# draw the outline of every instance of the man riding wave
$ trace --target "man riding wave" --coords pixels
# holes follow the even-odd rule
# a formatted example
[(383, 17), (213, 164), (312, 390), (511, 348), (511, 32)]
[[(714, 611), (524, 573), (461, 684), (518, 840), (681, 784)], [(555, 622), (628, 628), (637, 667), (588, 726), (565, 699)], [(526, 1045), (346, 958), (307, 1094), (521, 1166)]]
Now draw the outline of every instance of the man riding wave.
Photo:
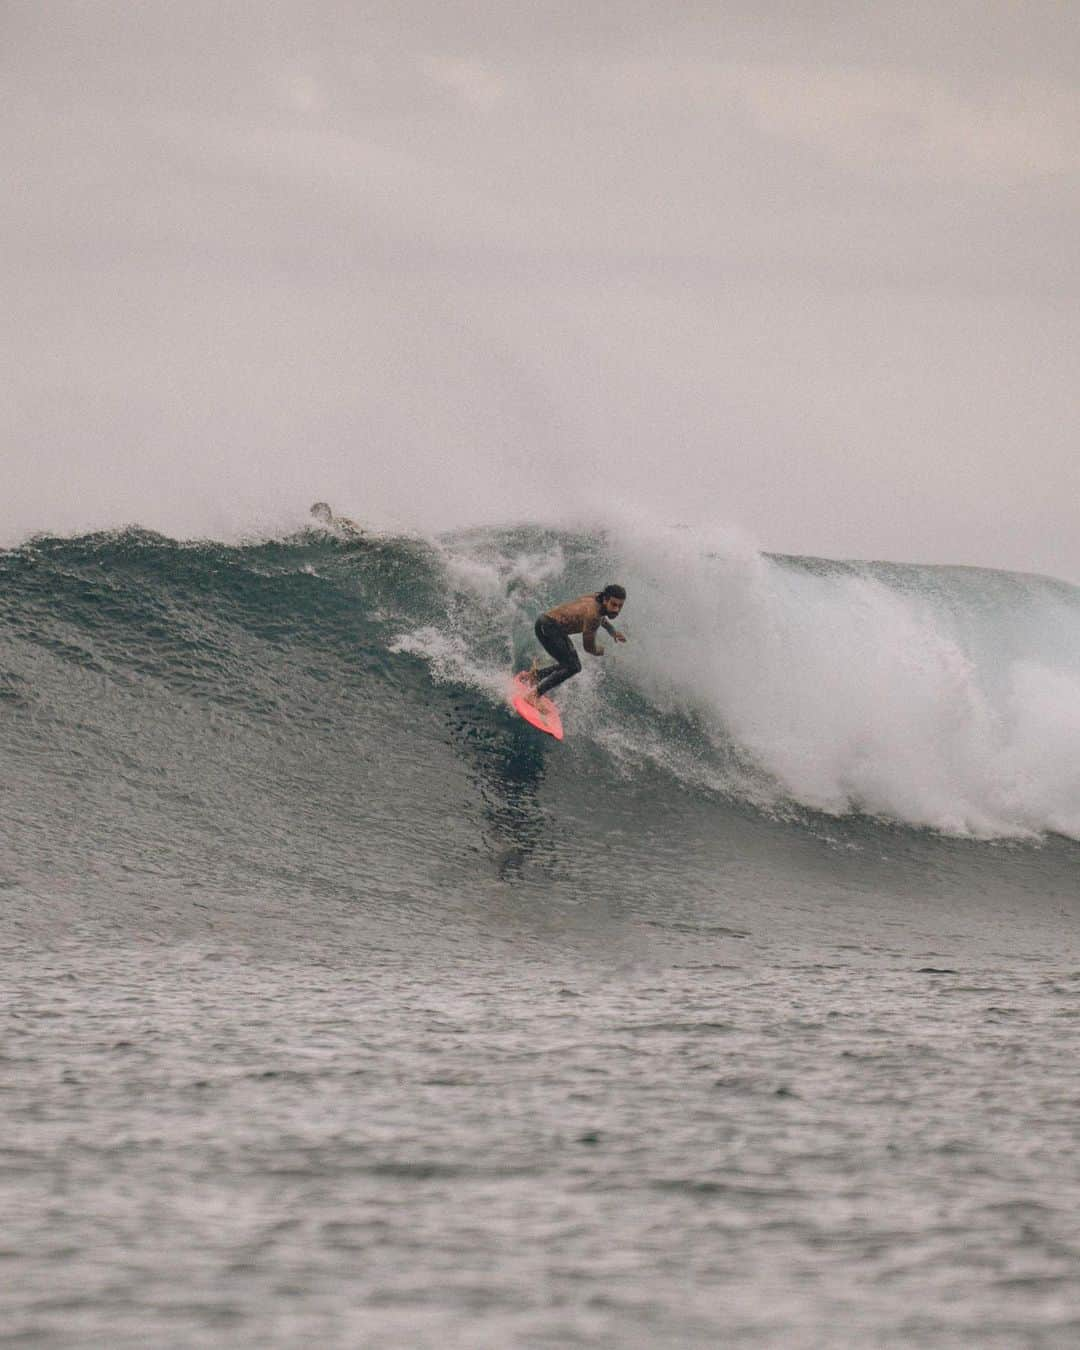
[(593, 656), (603, 656), (603, 648), (596, 645), (595, 639), (598, 628), (602, 628), (620, 643), (628, 640), (612, 626), (611, 620), (617, 617), (625, 603), (626, 591), (622, 586), (614, 583), (606, 586), (601, 592), (584, 595), (548, 610), (537, 619), (534, 630), (538, 641), (556, 663), (529, 673), (534, 686), (525, 700), (537, 708), (542, 696), (581, 671), (581, 661), (570, 639), (572, 634), (581, 634), (585, 651)]

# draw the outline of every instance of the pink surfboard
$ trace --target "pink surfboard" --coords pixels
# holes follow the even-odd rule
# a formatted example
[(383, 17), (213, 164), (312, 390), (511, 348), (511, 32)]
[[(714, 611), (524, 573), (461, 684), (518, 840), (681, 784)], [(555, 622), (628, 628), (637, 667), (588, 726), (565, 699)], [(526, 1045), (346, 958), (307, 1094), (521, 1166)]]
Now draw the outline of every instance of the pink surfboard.
[(525, 695), (532, 689), (525, 672), (520, 672), (512, 678), (509, 691), (509, 700), (515, 711), (530, 724), (552, 736), (557, 740), (562, 740), (564, 735), (560, 714), (555, 704), (549, 698), (541, 697), (538, 709), (525, 701)]

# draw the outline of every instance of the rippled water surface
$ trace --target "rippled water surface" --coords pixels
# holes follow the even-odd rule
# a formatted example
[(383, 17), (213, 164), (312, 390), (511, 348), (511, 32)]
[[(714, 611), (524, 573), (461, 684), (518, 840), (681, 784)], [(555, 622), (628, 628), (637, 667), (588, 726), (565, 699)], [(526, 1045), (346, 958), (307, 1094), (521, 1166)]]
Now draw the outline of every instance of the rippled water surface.
[(294, 950), (259, 937), (94, 944), (70, 936), (9, 966), (4, 1017), (4, 1325), (16, 1344), (338, 1345), (1071, 1345), (1080, 1333), (1080, 1167), (1077, 1156), (1077, 972), (1044, 952), (1021, 961), (944, 953), (810, 951), (795, 961), (763, 935), (673, 931), (654, 923), (571, 924), (567, 943), (525, 913), (502, 912), (497, 933), (472, 928), (429, 960), (409, 944), (383, 951), (353, 933), (333, 945), (293, 932)]
[[(580, 676), (564, 695), (568, 740), (546, 745), (505, 710), (499, 681), (537, 603), (582, 589), (595, 561), (573, 541), (517, 536), (461, 545), (450, 561), (429, 546), (303, 538), (235, 550), (130, 535), (34, 543), (0, 561), (0, 1344), (31, 1347), (891, 1347), (1071, 1347), (1080, 1344), (1079, 849), (1066, 828), (1080, 810), (1067, 731), (1072, 648), (1060, 634), (1077, 601), (1029, 580), (971, 578), (947, 579), (950, 633), (976, 632), (964, 662), (937, 628), (886, 733), (811, 671), (802, 708), (813, 737), (766, 722), (803, 678), (796, 663), (760, 705), (743, 682), (740, 704), (758, 744), (793, 772), (789, 785), (716, 719), (704, 687), (671, 688), (630, 662)], [(858, 633), (869, 594), (881, 625), (902, 601), (803, 568), (790, 574), (824, 588), (833, 638)], [(1008, 684), (1032, 614), (1039, 618), (1044, 674)], [(907, 807), (908, 817), (842, 803), (837, 785)], [(760, 615), (763, 663), (788, 622), (779, 603)], [(830, 796), (831, 814), (798, 797), (799, 774)], [(917, 568), (902, 574), (904, 596), (930, 584)], [(716, 697), (743, 677), (718, 664)], [(1001, 822), (1002, 835), (975, 837), (970, 821)], [(1029, 767), (1057, 746), (1052, 776)]]

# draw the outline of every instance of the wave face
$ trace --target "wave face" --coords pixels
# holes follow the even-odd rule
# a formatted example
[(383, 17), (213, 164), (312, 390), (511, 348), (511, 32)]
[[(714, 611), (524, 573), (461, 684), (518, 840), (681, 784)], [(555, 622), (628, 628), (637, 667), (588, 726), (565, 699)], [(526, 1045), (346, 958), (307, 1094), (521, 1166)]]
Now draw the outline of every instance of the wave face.
[[(38, 538), (2, 555), (0, 714), (8, 816), (15, 826), (2, 857), (6, 884), (69, 895), (106, 882), (114, 895), (145, 895), (149, 877), (160, 895), (285, 890), (337, 895), (358, 885), (423, 913), (426, 899), (508, 872), (533, 876), (552, 892), (581, 884), (571, 864), (577, 850), (616, 843), (640, 862), (638, 886), (656, 891), (659, 871), (680, 894), (716, 875), (700, 841), (726, 839), (729, 857), (772, 859), (808, 839), (864, 850), (970, 850), (973, 840), (1080, 839), (1080, 590), (1045, 578), (969, 569), (848, 563), (763, 555), (724, 534), (625, 526), (594, 537), (530, 527), (458, 533), (432, 541), (382, 538), (357, 543), (323, 531), (241, 546), (178, 543), (136, 531), (71, 539)], [(561, 747), (542, 742), (503, 706), (505, 673), (533, 653), (532, 620), (545, 606), (613, 579), (627, 585), (626, 645), (593, 662), (559, 694), (569, 737)]]
[(1050, 832), (1077, 838), (1080, 831), (1080, 589), (1046, 578), (967, 568), (836, 562), (759, 554), (729, 535), (641, 527), (593, 540), (528, 532), (461, 536), (441, 542), (442, 565), (453, 602), (442, 622), (408, 626), (393, 648), (424, 656), (436, 680), (464, 683), (497, 696), (512, 644), (519, 660), (528, 650), (532, 617), (555, 599), (619, 577), (631, 591), (624, 622), (634, 644), (611, 650), (562, 694), (572, 735), (590, 738), (631, 774), (648, 761), (687, 787), (709, 789), (773, 810), (797, 807), (837, 817), (857, 815), (964, 837), (1035, 837)]

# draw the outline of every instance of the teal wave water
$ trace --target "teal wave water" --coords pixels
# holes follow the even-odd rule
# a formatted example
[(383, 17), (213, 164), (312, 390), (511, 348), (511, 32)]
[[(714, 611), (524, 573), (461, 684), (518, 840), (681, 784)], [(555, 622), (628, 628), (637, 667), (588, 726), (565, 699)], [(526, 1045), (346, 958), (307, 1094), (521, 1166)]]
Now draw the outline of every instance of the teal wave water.
[[(424, 539), (347, 539), (328, 531), (233, 546), (171, 541), (136, 531), (71, 539), (38, 538), (2, 556), (2, 741), (8, 833), (2, 875), (13, 896), (59, 895), (101, 920), (128, 896), (141, 916), (149, 884), (155, 913), (179, 922), (196, 896), (302, 893), (365, 906), (379, 923), (404, 909), (435, 925), (448, 899), (513, 878), (543, 890), (549, 904), (576, 904), (585, 858), (602, 858), (623, 896), (659, 913), (725, 889), (725, 904), (744, 905), (763, 888), (798, 889), (807, 873), (875, 891), (917, 891), (947, 875), (965, 895), (988, 882), (1044, 893), (1072, 883), (1080, 824), (1080, 591), (1060, 581), (995, 572), (770, 557), (686, 531), (591, 538), (521, 527)], [(536, 651), (531, 622), (544, 607), (617, 576), (630, 588), (625, 645), (610, 650), (559, 693), (569, 738), (558, 746), (527, 728), (504, 704), (506, 674)]]
[[(12, 870), (33, 880), (46, 856), (71, 874), (103, 869), (173, 879), (255, 872), (337, 886), (360, 867), (373, 879), (388, 852), (416, 883), (428, 880), (433, 840), (456, 836), (463, 875), (501, 833), (511, 853), (548, 818), (555, 838), (578, 817), (562, 820), (543, 792), (588, 778), (592, 801), (627, 799), (643, 814), (623, 827), (649, 833), (648, 815), (712, 810), (718, 818), (781, 822), (789, 833), (859, 839), (880, 829), (914, 847), (918, 830), (946, 839), (1027, 840), (1080, 836), (1080, 591), (1062, 582), (997, 572), (769, 558), (688, 532), (591, 539), (532, 528), (459, 534), (434, 541), (376, 538), (359, 544), (322, 532), (239, 546), (180, 544), (139, 532), (35, 541), (2, 555), (3, 751), (18, 828)], [(504, 708), (505, 674), (535, 652), (531, 621), (545, 606), (617, 576), (630, 587), (625, 646), (611, 650), (561, 693), (569, 740), (558, 750), (539, 741)]]
[[(3, 1143), (4, 1325), (26, 1344), (712, 1346), (1072, 1344), (1079, 1330), (1080, 1177), (1073, 1144), (1080, 782), (1080, 592), (1060, 581), (1002, 573), (764, 556), (727, 535), (637, 526), (589, 536), (532, 527), (357, 541), (327, 530), (230, 546), (127, 533), (33, 539), (0, 555), (0, 687)], [(627, 585), (627, 641), (560, 691), (567, 741), (542, 739), (504, 706), (505, 674), (532, 654), (532, 618), (550, 603), (614, 579)]]

